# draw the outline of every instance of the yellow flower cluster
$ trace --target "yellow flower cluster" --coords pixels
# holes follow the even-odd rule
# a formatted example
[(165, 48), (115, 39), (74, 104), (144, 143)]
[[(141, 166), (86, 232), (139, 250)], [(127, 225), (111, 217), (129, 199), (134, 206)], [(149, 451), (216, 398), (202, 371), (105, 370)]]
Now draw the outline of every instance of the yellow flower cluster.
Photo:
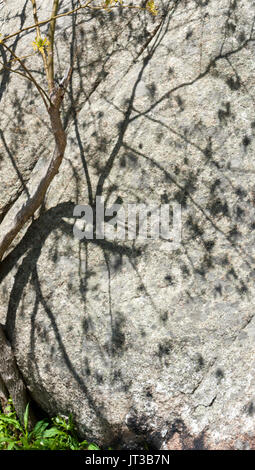
[(146, 9), (153, 15), (156, 16), (158, 12), (156, 8), (154, 0), (148, 0), (146, 5)]
[(44, 39), (40, 37), (37, 37), (33, 42), (33, 47), (36, 52), (39, 51), (39, 52), (43, 53), (45, 47), (49, 47), (50, 44), (48, 39), (46, 38)]

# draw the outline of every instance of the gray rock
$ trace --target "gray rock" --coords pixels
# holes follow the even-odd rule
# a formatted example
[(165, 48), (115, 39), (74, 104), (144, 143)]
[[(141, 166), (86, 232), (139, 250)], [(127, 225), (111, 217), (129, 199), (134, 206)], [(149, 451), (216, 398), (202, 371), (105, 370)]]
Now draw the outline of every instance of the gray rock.
[[(132, 16), (132, 12), (80, 16), (76, 32), (80, 48), (69, 94), (65, 101), (63, 114), (68, 126), (68, 146), (61, 169), (48, 191), (43, 211), (25, 229), (1, 265), (0, 316), (13, 346), (19, 367), (35, 400), (49, 413), (73, 414), (80, 433), (102, 445), (114, 444), (129, 448), (145, 440), (160, 449), (205, 448), (254, 448), (254, 236), (254, 128), (254, 62), (253, 1), (201, 1), (159, 2), (161, 14), (154, 19), (143, 13)], [(47, 130), (47, 117), (33, 91), (17, 77), (10, 75), (2, 85), (3, 135), (6, 143), (1, 148), (1, 209), (4, 213), (17, 198), (34, 168), (34, 175), (52, 151), (52, 140)], [(88, 204), (97, 191), (105, 197), (108, 209), (120, 197), (124, 204), (153, 201), (158, 204), (177, 202), (182, 205), (182, 243), (173, 251), (164, 240), (91, 240), (79, 242), (73, 234), (75, 204)], [(21, 1), (19, 12), (2, 7), (3, 33), (31, 23), (31, 9)], [(71, 19), (66, 17), (58, 31), (57, 42), (62, 68), (67, 65), (73, 32)], [(32, 33), (24, 36), (22, 54), (30, 53)], [(162, 20), (161, 26), (148, 44), (148, 37)], [(27, 58), (28, 65), (38, 58)], [(42, 17), (46, 13), (42, 2)]]

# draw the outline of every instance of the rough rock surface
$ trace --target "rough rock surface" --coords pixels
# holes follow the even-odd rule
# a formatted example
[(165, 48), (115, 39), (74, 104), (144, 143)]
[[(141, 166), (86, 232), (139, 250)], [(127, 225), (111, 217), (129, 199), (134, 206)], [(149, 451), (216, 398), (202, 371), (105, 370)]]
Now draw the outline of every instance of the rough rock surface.
[[(246, 449), (255, 448), (255, 363), (254, 272), (255, 189), (254, 178), (255, 116), (254, 112), (255, 38), (254, 24), (255, 2), (250, 0), (178, 0), (160, 3), (160, 14), (154, 19), (143, 13), (88, 14), (77, 16), (77, 29), (67, 16), (58, 31), (59, 77), (68, 59), (75, 33), (80, 47), (70, 89), (65, 101), (63, 114), (68, 130), (68, 146), (61, 169), (48, 191), (44, 209), (25, 231), (3, 262), (1, 267), (0, 316), (14, 348), (19, 367), (35, 400), (50, 413), (73, 414), (81, 433), (101, 444), (120, 441), (120, 446), (129, 448), (145, 440), (156, 448), (167, 449), (201, 448)], [(1, 209), (4, 214), (15, 200), (33, 171), (44, 164), (52, 150), (52, 140), (47, 130), (47, 117), (34, 91), (18, 78), (5, 73), (1, 75)], [(104, 195), (108, 208), (118, 199), (125, 207), (129, 203), (154, 201), (158, 204), (177, 202), (182, 205), (182, 241), (178, 249), (170, 250), (165, 240), (92, 240), (79, 242), (73, 235), (73, 211), (75, 204), (89, 204), (96, 195)], [(31, 23), (30, 2), (18, 1), (1, 9), (1, 30), (5, 33)], [(27, 33), (23, 39), (23, 54), (29, 54), (34, 33)], [(44, 2), (39, 2), (42, 6), (41, 16), (48, 14)], [(27, 58), (28, 64), (37, 58)]]

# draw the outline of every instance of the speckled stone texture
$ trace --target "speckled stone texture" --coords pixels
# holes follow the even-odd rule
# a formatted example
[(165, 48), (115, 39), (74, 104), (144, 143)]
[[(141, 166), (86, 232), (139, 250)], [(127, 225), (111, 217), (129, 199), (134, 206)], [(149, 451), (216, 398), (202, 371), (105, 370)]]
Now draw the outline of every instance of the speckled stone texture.
[[(1, 266), (0, 317), (14, 348), (18, 364), (34, 399), (49, 413), (73, 414), (80, 433), (102, 445), (114, 444), (123, 448), (139, 448), (144, 440), (158, 449), (255, 449), (255, 318), (254, 286), (255, 174), (255, 80), (255, 2), (251, 0), (158, 1), (159, 15), (154, 18), (140, 12), (84, 13), (73, 19), (65, 17), (57, 30), (58, 78), (68, 64), (75, 37), (79, 45), (77, 61), (63, 109), (63, 118), (67, 129), (68, 145), (61, 169), (48, 191), (44, 208), (16, 240)], [(35, 92), (26, 82), (5, 72), (1, 76), (0, 206), (3, 215), (12, 206), (26, 184), (48, 160), (53, 150), (53, 142), (48, 130), (48, 118)], [(73, 237), (74, 205), (91, 203), (97, 195), (104, 195), (108, 208), (117, 200), (123, 204), (153, 201), (158, 204), (177, 202), (182, 205), (182, 241), (179, 248), (171, 251), (165, 240), (93, 240), (80, 242)], [(18, 1), (0, 10), (3, 34), (32, 23), (30, 2)], [(30, 54), (34, 33), (27, 33), (22, 40), (13, 43), (19, 53)], [(38, 71), (39, 58), (32, 56), (25, 62)], [(48, 15), (45, 2), (41, 1), (40, 18)]]

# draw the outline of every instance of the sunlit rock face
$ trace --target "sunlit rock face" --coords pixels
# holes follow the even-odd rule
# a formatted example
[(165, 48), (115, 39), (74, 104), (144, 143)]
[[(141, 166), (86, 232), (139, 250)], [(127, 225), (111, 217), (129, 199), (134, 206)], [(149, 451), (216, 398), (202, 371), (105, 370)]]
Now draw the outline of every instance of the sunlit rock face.
[[(2, 264), (0, 294), (0, 317), (15, 351), (19, 367), (35, 400), (49, 413), (73, 414), (80, 433), (102, 445), (112, 444), (124, 448), (142, 447), (144, 441), (159, 449), (244, 449), (254, 448), (255, 372), (254, 348), (255, 332), (254, 307), (255, 151), (254, 76), (255, 33), (253, 29), (255, 3), (251, 0), (158, 1), (158, 15), (152, 18), (147, 12), (117, 11), (110, 13), (89, 11), (61, 18), (56, 31), (56, 75), (60, 80), (78, 48), (72, 79), (63, 104), (63, 118), (67, 131), (68, 143), (63, 163), (46, 196), (44, 208), (20, 235)], [(21, 194), (26, 199), (26, 190), (49, 160), (54, 149), (54, 139), (50, 133), (47, 113), (31, 83), (5, 70), (1, 75), (0, 184), (0, 210), (3, 218)], [(75, 205), (94, 205), (97, 196), (103, 197), (108, 210), (117, 202), (127, 215), (129, 204), (169, 205), (171, 216), (174, 205), (181, 205), (181, 237), (175, 245), (163, 238), (77, 239), (73, 234)], [(5, 35), (34, 23), (30, 2), (17, 1), (1, 8), (1, 33)], [(11, 42), (16, 54), (27, 56), (26, 63), (44, 87), (41, 58), (33, 53), (34, 30)], [(41, 20), (49, 17), (48, 1), (38, 3)], [(76, 2), (65, 2), (62, 12)]]

